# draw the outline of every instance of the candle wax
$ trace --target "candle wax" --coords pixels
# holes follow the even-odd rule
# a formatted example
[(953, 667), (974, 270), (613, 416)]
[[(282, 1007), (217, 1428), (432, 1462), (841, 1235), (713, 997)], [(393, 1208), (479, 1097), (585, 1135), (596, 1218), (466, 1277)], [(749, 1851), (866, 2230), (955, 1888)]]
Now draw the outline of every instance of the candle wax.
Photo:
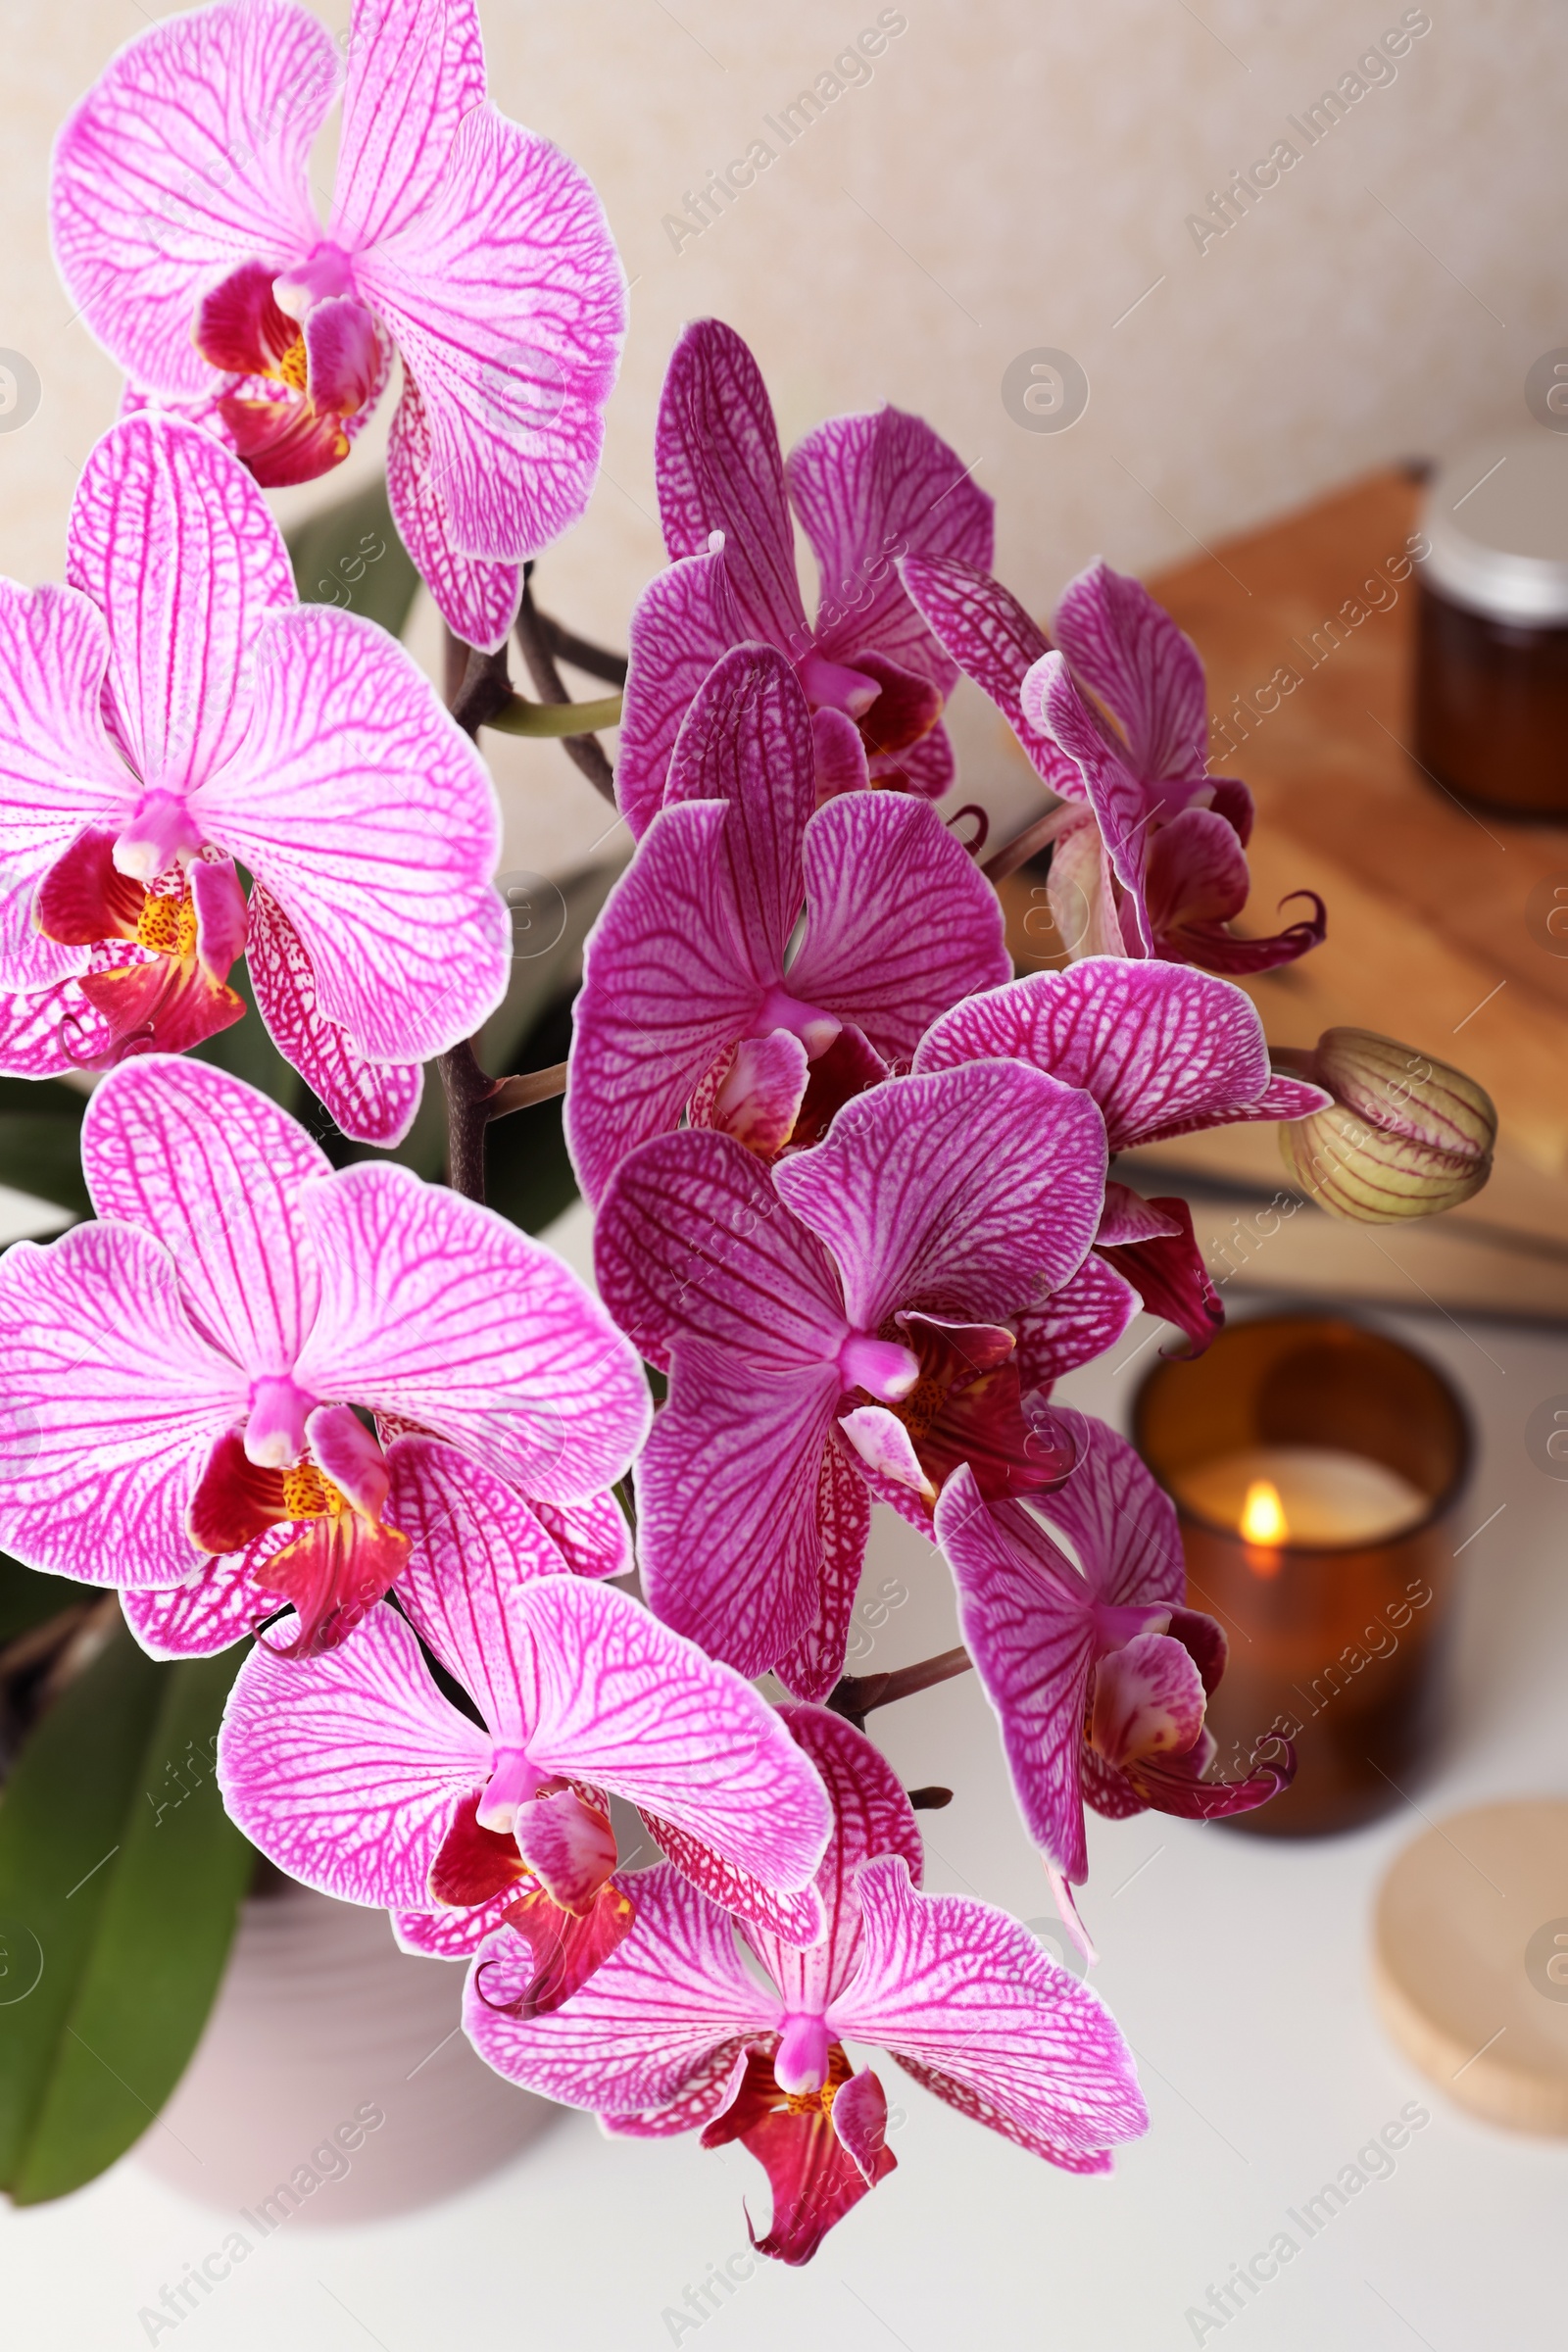
[(1250, 1493), (1260, 1486), (1272, 1489), (1279, 1501), (1267, 1541), (1277, 1544), (1376, 1544), (1398, 1535), (1428, 1516), (1432, 1499), (1398, 1472), (1374, 1459), (1335, 1448), (1308, 1446), (1273, 1445), (1247, 1448), (1184, 1468), (1174, 1480), (1177, 1498), (1211, 1522), (1242, 1533)]

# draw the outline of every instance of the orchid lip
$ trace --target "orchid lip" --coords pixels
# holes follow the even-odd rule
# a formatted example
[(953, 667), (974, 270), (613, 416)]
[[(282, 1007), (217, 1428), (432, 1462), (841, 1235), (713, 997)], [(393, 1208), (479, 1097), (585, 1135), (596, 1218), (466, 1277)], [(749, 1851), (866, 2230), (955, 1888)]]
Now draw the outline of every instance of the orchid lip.
[(298, 1386), (289, 1374), (261, 1376), (252, 1383), (244, 1444), (247, 1458), (259, 1466), (281, 1469), (291, 1467), (307, 1449), (306, 1422), (319, 1400)]
[(775, 2081), (787, 2095), (820, 2090), (828, 2080), (830, 2035), (824, 2017), (808, 2013), (791, 2013), (782, 2020), (782, 2035), (773, 2063)]
[(491, 1777), (479, 1800), (476, 1816), (479, 1827), (506, 1835), (513, 1833), (519, 1806), (535, 1797), (551, 1777), (534, 1765), (520, 1746), (500, 1744), (495, 1749)]

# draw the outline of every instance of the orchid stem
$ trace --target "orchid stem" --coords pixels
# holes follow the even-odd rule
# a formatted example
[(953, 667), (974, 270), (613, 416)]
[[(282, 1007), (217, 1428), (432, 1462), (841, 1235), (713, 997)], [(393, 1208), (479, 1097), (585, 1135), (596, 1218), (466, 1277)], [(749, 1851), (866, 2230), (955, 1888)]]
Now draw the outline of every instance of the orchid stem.
[(617, 688), (624, 688), (628, 669), (627, 657), (594, 645), (535, 609), (534, 617), (538, 631), (553, 658)]
[(865, 1717), (875, 1709), (937, 1685), (969, 1669), (973, 1663), (966, 1648), (961, 1645), (905, 1668), (869, 1676), (847, 1676), (841, 1679), (827, 1698), (825, 1704), (863, 1731)]
[(1031, 823), (982, 864), (981, 871), (994, 883), (1004, 880), (1036, 856), (1054, 839), (1074, 811), (1074, 804), (1062, 801)]
[[(554, 624), (545, 623), (533, 602), (526, 566), (522, 597), (515, 626), (517, 641), (525, 661), (535, 693), (543, 705), (564, 706), (570, 702), (555, 659), (559, 636)], [(613, 771), (608, 758), (593, 732), (560, 737), (568, 756), (606, 800), (614, 805)], [(590, 714), (606, 706), (583, 706)]]

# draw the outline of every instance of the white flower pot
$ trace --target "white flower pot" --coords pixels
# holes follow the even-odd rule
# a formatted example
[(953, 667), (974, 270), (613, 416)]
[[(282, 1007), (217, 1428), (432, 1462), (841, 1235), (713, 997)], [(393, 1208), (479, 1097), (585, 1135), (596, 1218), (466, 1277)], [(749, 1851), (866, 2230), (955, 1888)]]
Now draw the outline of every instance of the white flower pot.
[(396, 1947), (387, 1915), (290, 1886), (246, 1902), (220, 1993), (196, 2053), (163, 2115), (137, 2145), (138, 2161), (183, 2193), (247, 2218), (261, 2235), (286, 2221), (293, 2227), (373, 2220), (429, 2203), (499, 2168), (529, 2142), (561, 2110), (503, 2082), (478, 2058), (458, 2026), (465, 1967), (405, 1954)]

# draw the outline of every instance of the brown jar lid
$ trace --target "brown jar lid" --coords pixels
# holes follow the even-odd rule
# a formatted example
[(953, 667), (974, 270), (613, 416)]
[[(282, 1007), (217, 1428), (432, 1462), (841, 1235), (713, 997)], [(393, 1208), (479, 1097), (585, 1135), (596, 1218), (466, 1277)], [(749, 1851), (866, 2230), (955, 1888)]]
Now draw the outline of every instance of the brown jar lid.
[(1424, 572), (1429, 584), (1456, 603), (1498, 620), (1548, 625), (1568, 624), (1568, 438), (1534, 428), (1524, 432), (1494, 435), (1465, 447), (1441, 466), (1430, 485), (1421, 524), (1431, 547)]

